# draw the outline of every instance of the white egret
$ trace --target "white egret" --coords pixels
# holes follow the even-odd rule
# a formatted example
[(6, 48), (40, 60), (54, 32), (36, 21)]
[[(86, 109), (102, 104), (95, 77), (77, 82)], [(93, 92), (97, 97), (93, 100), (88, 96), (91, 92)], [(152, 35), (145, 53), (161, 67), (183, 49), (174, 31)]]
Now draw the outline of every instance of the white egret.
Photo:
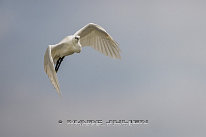
[(120, 59), (121, 58), (120, 53), (120, 49), (118, 45), (106, 31), (100, 26), (96, 24), (90, 23), (89, 24), (85, 26), (74, 34), (66, 37), (61, 41), (57, 44), (53, 45), (49, 45), (45, 53), (44, 58), (44, 69), (46, 73), (51, 81), (51, 82), (57, 91), (59, 95), (61, 95), (60, 88), (58, 82), (57, 76), (56, 74), (60, 66), (60, 65), (66, 55), (67, 56), (71, 55), (74, 53), (80, 53), (82, 49), (82, 47), (86, 46), (90, 46), (107, 56), (114, 58)]

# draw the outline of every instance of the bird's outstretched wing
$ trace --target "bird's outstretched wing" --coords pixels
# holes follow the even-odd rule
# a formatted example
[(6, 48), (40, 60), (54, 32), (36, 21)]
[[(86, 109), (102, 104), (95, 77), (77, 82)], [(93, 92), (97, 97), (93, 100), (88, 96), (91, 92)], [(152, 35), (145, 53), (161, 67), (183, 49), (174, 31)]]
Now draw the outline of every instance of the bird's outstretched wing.
[(120, 48), (118, 46), (117, 42), (115, 42), (109, 34), (100, 26), (96, 24), (91, 23), (85, 26), (74, 34), (76, 36), (80, 36), (80, 42), (82, 46), (90, 46), (104, 54), (104, 55), (109, 56), (113, 58), (117, 58), (119, 59), (121, 58), (120, 53)]
[(51, 47), (52, 49), (51, 45), (49, 45), (45, 53), (44, 58), (44, 69), (46, 73), (51, 81), (51, 82), (56, 89), (59, 95), (61, 95), (61, 94), (58, 82), (57, 76), (54, 68), (54, 64), (53, 59), (51, 55)]

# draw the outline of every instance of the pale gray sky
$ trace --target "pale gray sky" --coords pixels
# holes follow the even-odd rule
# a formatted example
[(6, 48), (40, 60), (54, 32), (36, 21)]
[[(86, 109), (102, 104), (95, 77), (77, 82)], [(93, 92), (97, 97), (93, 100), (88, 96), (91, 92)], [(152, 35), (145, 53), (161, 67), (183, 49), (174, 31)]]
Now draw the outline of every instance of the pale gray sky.
[[(173, 1), (131, 0), (78, 1), (60, 0), (56, 1), (26, 0), (0, 0), (0, 60), (1, 64), (0, 79), (0, 137), (62, 137), (70, 136), (77, 137), (81, 136), (88, 137), (123, 137), (127, 136), (134, 137), (138, 136), (145, 137), (151, 136), (156, 137), (195, 137), (205, 137), (206, 117), (206, 41), (205, 37), (206, 31), (206, 3), (202, 0), (177, 0)], [(43, 70), (43, 59), (45, 51), (48, 45), (57, 43), (64, 37), (72, 34), (85, 25), (91, 22), (98, 24), (105, 28), (119, 44), (122, 51), (122, 60), (115, 60), (100, 54), (91, 48), (84, 48), (81, 53), (65, 58), (58, 73), (59, 81), (63, 97), (59, 97)], [(115, 119), (148, 119), (150, 124), (133, 127), (75, 127), (56, 124), (59, 119), (64, 121), (68, 119), (100, 119), (104, 120)]]

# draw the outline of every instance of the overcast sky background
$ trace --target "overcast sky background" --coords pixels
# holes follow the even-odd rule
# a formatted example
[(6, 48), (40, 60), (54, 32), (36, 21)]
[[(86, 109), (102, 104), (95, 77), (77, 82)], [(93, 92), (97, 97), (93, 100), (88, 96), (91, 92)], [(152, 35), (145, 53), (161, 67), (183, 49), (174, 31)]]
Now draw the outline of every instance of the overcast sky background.
[[(146, 137), (150, 136), (157, 137), (204, 137), (206, 126), (206, 37), (206, 2), (202, 0), (189, 0), (185, 1), (179, 0), (164, 1), (158, 0), (127, 0), (123, 1), (119, 0), (88, 1), (68, 0), (49, 1), (35, 0), (0, 0), (0, 75), (0, 136), (5, 137), (62, 137), (66, 136), (81, 137), (128, 137)], [(43, 60), (45, 51), (48, 45), (57, 43), (66, 36), (74, 33), (86, 24), (91, 22), (101, 25), (118, 42), (121, 49), (122, 60), (115, 60), (98, 53), (90, 47), (84, 48), (80, 54), (75, 54), (66, 58), (62, 63), (58, 75), (60, 86), (63, 96), (59, 97), (49, 80), (43, 69)], [(150, 124), (131, 127), (75, 127), (57, 123), (60, 118), (64, 122), (68, 119), (100, 119), (104, 120), (115, 119), (148, 119)]]

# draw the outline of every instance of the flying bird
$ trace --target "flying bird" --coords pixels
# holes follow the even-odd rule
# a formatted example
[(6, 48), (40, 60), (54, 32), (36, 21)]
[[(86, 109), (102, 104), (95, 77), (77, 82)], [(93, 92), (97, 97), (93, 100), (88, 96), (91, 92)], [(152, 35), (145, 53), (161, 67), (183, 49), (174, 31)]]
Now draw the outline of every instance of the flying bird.
[(118, 46), (117, 42), (115, 42), (111, 36), (105, 31), (105, 29), (98, 25), (93, 23), (90, 23), (85, 26), (79, 30), (73, 35), (67, 36), (61, 41), (57, 44), (53, 45), (49, 45), (47, 49), (46, 50), (44, 57), (44, 69), (50, 80), (53, 85), (57, 91), (60, 96), (61, 94), (60, 89), (57, 77), (57, 73), (62, 61), (63, 61), (64, 57), (67, 56), (71, 55), (75, 53), (80, 53), (82, 49), (82, 47), (89, 46), (109, 57), (114, 58), (120, 59), (121, 58), (120, 53), (120, 49)]

